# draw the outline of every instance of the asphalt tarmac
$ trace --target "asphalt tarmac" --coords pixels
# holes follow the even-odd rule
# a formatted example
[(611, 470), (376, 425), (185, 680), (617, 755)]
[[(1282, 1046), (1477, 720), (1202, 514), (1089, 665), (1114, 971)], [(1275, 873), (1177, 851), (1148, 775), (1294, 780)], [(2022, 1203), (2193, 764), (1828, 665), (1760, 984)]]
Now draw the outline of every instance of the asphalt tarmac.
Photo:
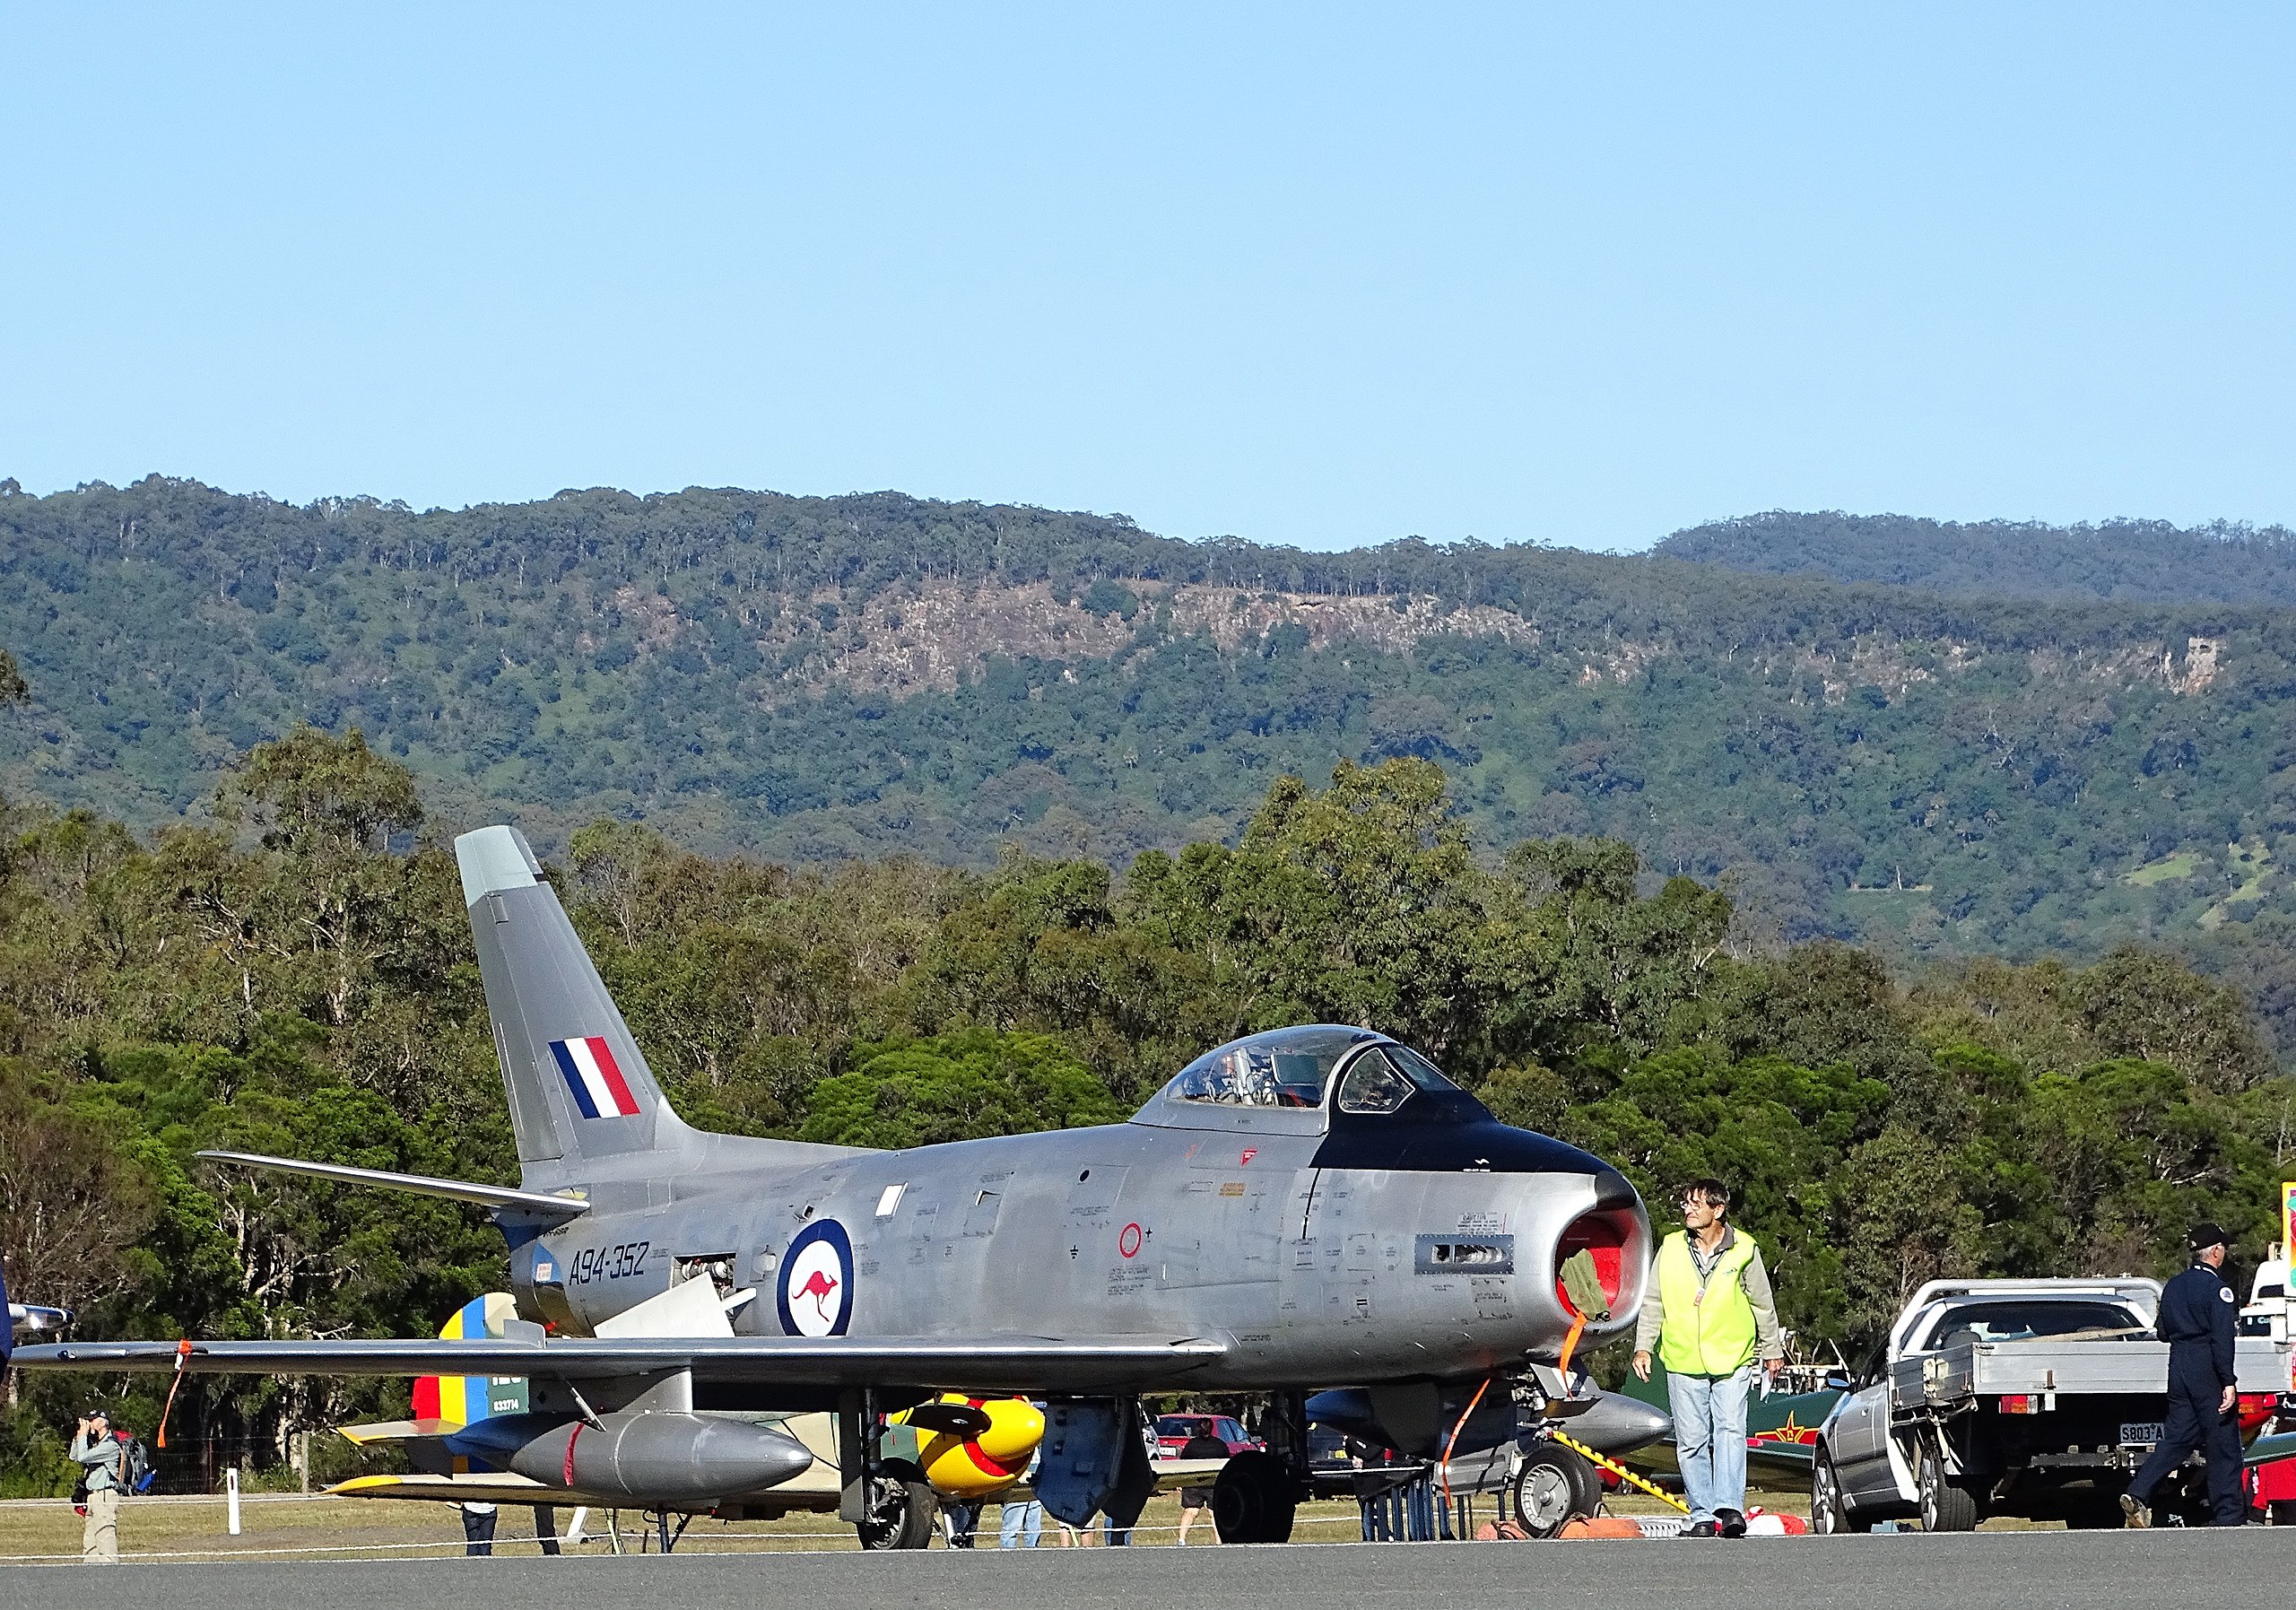
[(1253, 1610), (1458, 1610), (1480, 1606), (1780, 1610), (1851, 1606), (1859, 1610), (1928, 1610), (1995, 1605), (2039, 1610), (2286, 1604), (2296, 1569), (2296, 1528), (2253, 1528), (2240, 1532), (2031, 1533), (1708, 1541), (1395, 1545), (1235, 1548), (826, 1553), (126, 1565), (98, 1585), (78, 1566), (0, 1568), (0, 1606), (133, 1599), (177, 1610), (300, 1609), (422, 1610), (454, 1603), (500, 1610), (839, 1610), (842, 1606), (917, 1606), (920, 1610), (1167, 1610), (1234, 1604)]

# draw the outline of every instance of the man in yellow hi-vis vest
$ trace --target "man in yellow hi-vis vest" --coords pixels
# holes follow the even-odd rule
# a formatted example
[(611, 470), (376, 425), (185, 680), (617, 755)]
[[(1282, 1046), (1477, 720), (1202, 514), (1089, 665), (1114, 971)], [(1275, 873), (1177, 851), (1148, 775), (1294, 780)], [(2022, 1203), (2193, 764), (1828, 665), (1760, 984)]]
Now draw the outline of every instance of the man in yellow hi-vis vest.
[(1688, 1536), (1744, 1536), (1747, 1404), (1757, 1359), (1773, 1377), (1784, 1362), (1770, 1278), (1756, 1244), (1726, 1223), (1730, 1194), (1721, 1181), (1707, 1179), (1688, 1185), (1682, 1200), (1685, 1229), (1669, 1235), (1660, 1247), (1640, 1313), (1631, 1368), (1640, 1379), (1649, 1379), (1653, 1345), (1666, 1370), (1677, 1455), (1692, 1517)]

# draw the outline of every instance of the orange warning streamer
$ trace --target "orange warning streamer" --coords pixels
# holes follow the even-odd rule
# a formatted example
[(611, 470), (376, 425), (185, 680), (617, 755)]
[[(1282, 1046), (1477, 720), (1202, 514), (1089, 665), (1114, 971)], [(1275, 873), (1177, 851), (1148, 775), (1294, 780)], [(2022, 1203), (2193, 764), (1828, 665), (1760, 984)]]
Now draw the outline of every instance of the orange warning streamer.
[(1486, 1377), (1478, 1386), (1466, 1408), (1460, 1416), (1446, 1442), (1440, 1462), (1441, 1485), (1444, 1502), (1447, 1508), (1450, 1502), (1450, 1491), (1448, 1484), (1448, 1472), (1452, 1453), (1458, 1437), (1490, 1385), (1492, 1378)]
[(1585, 1316), (1577, 1312), (1574, 1308), (1572, 1324), (1560, 1353), (1557, 1367), (1559, 1372), (1567, 1379), (1570, 1367), (1570, 1361), (1586, 1323)]
[(159, 1426), (156, 1439), (158, 1449), (164, 1450), (167, 1447), (167, 1423), (183, 1377), (185, 1364), (193, 1351), (192, 1345), (187, 1337), (178, 1341), (176, 1355), (174, 1373)]

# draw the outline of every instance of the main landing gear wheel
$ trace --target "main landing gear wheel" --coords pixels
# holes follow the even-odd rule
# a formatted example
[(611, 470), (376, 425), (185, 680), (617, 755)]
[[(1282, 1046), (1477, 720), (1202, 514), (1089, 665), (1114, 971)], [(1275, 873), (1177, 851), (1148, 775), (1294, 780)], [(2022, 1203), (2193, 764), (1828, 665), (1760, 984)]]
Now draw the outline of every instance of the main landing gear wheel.
[(937, 1496), (920, 1468), (903, 1460), (885, 1462), (872, 1482), (868, 1517), (856, 1524), (860, 1545), (864, 1550), (912, 1550), (926, 1548), (933, 1534), (938, 1506)]
[(1935, 1453), (1926, 1451), (1922, 1455), (1918, 1480), (1919, 1511), (1925, 1532), (1967, 1532), (1974, 1530), (1979, 1518), (1978, 1498), (1968, 1487), (1947, 1476)]
[(1857, 1518), (1848, 1503), (1829, 1453), (1819, 1451), (1813, 1463), (1812, 1491), (1812, 1529), (1819, 1534), (1871, 1533), (1874, 1521)]
[(1269, 1451), (1251, 1450), (1231, 1457), (1220, 1471), (1212, 1493), (1213, 1518), (1219, 1539), (1223, 1545), (1289, 1542), (1293, 1528), (1297, 1496), (1292, 1480), (1279, 1458)]
[(1574, 1516), (1592, 1516), (1600, 1502), (1600, 1482), (1592, 1466), (1578, 1455), (1551, 1441), (1538, 1441), (1527, 1449), (1510, 1488), (1516, 1520), (1532, 1538), (1553, 1538)]

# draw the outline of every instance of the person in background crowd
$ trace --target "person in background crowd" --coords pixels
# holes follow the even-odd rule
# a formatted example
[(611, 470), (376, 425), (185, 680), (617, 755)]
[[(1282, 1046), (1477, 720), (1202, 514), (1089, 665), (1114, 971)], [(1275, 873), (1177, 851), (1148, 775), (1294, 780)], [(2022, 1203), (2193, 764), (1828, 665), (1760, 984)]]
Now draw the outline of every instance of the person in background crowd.
[(86, 1499), (83, 1548), (83, 1562), (118, 1563), (117, 1518), (120, 1497), (127, 1489), (127, 1448), (112, 1435), (108, 1412), (97, 1407), (80, 1418), (67, 1457), (85, 1468)]
[(466, 1540), (465, 1553), (471, 1556), (491, 1556), (497, 1520), (497, 1507), (491, 1502), (472, 1501), (461, 1503), (459, 1507)]
[(1730, 1193), (1719, 1180), (1705, 1179), (1691, 1182), (1681, 1198), (1685, 1229), (1669, 1234), (1658, 1250), (1639, 1321), (1631, 1366), (1639, 1379), (1648, 1380), (1654, 1345), (1667, 1372), (1678, 1458), (1692, 1520), (1684, 1536), (1744, 1536), (1747, 1402), (1758, 1360), (1772, 1378), (1784, 1364), (1783, 1349), (1770, 1284), (1758, 1246), (1726, 1222)]
[[(1209, 1418), (1196, 1421), (1190, 1437), (1179, 1451), (1178, 1458), (1185, 1460), (1228, 1458), (1230, 1451), (1226, 1443), (1213, 1434), (1214, 1425)], [(1180, 1493), (1181, 1513), (1178, 1542), (1179, 1546), (1187, 1546), (1188, 1535), (1194, 1524), (1210, 1510), (1213, 1490), (1209, 1484), (1183, 1487)]]
[(556, 1532), (555, 1507), (549, 1505), (534, 1505), (532, 1509), (535, 1535), (543, 1554), (546, 1556), (555, 1556), (561, 1554), (561, 1545)]
[[(1040, 1544), (1044, 1515), (1042, 1503), (1032, 1496), (1022, 1501), (1008, 1501), (1003, 1503), (1000, 1517), (999, 1549), (1038, 1548)], [(1023, 1481), (1032, 1484), (1040, 1466), (1040, 1450), (1032, 1456), (1023, 1475)]]

